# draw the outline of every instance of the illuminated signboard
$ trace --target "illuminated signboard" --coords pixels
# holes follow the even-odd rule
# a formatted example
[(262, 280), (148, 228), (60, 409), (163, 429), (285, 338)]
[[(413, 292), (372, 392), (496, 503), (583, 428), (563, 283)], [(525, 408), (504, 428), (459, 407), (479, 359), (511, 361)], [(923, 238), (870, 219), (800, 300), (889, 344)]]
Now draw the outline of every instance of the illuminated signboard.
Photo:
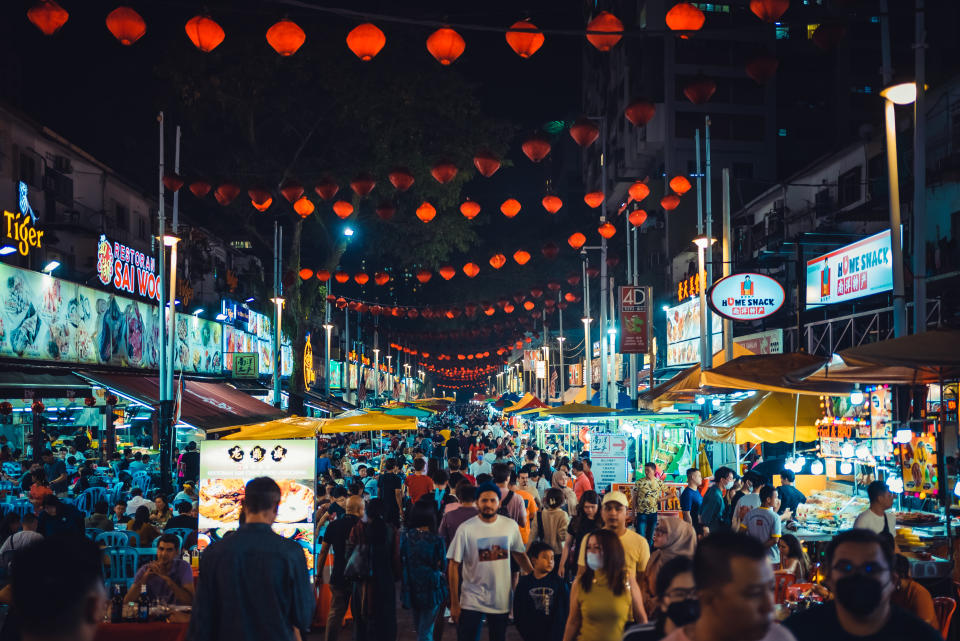
[(158, 278), (156, 272), (156, 262), (155, 258), (118, 242), (111, 243), (105, 235), (100, 235), (97, 253), (97, 271), (100, 282), (107, 287), (111, 285), (116, 289), (143, 297), (159, 301), (160, 297)]
[(221, 299), (221, 313), (224, 317), (223, 322), (227, 324), (233, 325), (245, 329), (249, 326), (249, 316), (250, 312), (246, 304), (241, 304), (235, 301), (228, 299)]
[(714, 283), (708, 293), (708, 300), (712, 310), (729, 319), (739, 321), (749, 321), (761, 319), (773, 314), (781, 308), (785, 300), (785, 291), (780, 283), (765, 275), (753, 273), (742, 273), (725, 277)]
[[(700, 304), (698, 298), (694, 298), (666, 310), (667, 326), (667, 366), (682, 365), (700, 362)], [(712, 348), (714, 353), (722, 347), (722, 319), (715, 314), (710, 316), (712, 327)]]
[(806, 281), (806, 306), (816, 306), (843, 302), (885, 291), (891, 291), (893, 286), (890, 229), (818, 257), (807, 262)]
[(698, 296), (700, 292), (700, 285), (701, 279), (696, 275), (692, 275), (679, 282), (677, 286), (677, 297), (679, 302), (683, 302), (692, 297)]
[(6, 238), (13, 242), (18, 252), (23, 256), (27, 256), (32, 249), (41, 247), (44, 233), (36, 228), (38, 219), (29, 202), (28, 195), (28, 185), (20, 180), (19, 185), (19, 212), (15, 213), (4, 210), (4, 217), (6, 225)]

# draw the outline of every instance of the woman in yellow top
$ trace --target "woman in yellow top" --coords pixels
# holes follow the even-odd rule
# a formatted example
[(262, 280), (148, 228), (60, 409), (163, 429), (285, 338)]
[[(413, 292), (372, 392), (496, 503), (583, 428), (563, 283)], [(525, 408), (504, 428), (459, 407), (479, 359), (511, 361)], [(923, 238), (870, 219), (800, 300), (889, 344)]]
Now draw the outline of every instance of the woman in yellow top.
[(630, 617), (634, 598), (633, 591), (639, 591), (636, 581), (626, 576), (624, 551), (617, 535), (608, 530), (597, 530), (588, 535), (586, 541), (586, 569), (573, 584), (571, 592), (571, 605), (564, 635), (564, 641), (620, 641), (626, 624)]

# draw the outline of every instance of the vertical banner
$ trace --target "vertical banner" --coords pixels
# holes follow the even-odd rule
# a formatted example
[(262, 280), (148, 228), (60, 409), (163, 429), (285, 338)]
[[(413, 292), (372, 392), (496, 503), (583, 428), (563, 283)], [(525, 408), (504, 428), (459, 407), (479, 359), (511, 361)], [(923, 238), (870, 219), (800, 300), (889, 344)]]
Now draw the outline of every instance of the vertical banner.
[(650, 304), (651, 294), (649, 287), (631, 286), (619, 286), (620, 324), (618, 352), (626, 354), (643, 354), (649, 351)]

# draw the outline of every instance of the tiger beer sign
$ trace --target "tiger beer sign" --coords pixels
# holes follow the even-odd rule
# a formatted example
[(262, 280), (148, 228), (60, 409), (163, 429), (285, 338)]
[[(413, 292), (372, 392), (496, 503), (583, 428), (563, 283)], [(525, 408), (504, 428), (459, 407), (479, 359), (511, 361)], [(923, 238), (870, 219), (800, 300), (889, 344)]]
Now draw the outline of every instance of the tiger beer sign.
[(741, 273), (725, 277), (714, 283), (708, 293), (708, 298), (711, 309), (718, 314), (726, 318), (737, 321), (752, 321), (770, 316), (781, 308), (785, 300), (785, 291), (780, 283), (765, 275), (754, 273)]
[(619, 335), (619, 347), (618, 352), (624, 354), (640, 354), (649, 352), (650, 340), (650, 301), (650, 287), (622, 286), (619, 289), (620, 313), (621, 325)]

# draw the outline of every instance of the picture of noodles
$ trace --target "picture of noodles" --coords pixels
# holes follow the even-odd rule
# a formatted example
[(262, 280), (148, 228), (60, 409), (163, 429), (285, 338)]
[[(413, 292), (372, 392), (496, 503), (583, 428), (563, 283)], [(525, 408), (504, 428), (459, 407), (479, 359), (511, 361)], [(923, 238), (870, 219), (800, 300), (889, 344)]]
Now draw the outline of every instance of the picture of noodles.
[[(223, 524), (235, 522), (239, 520), (245, 486), (245, 481), (241, 479), (205, 479), (200, 482), (199, 495), (199, 511), (201, 519), (200, 527), (218, 527)], [(297, 523), (311, 520), (314, 506), (314, 492), (309, 486), (294, 480), (277, 480), (282, 492), (280, 505), (278, 509), (277, 523)]]

